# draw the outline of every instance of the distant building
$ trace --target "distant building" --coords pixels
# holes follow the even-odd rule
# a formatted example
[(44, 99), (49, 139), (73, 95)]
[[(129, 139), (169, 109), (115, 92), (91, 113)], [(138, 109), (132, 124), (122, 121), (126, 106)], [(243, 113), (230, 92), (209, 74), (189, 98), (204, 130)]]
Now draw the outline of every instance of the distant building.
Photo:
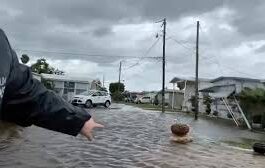
[(212, 86), (200, 89), (200, 92), (209, 93), (210, 96), (216, 98), (226, 98), (232, 94), (238, 95), (244, 88), (248, 88), (252, 89), (259, 88), (265, 89), (265, 85), (264, 84), (261, 80), (257, 79), (246, 78), (236, 77), (220, 77), (210, 81), (212, 84)]
[[(165, 89), (165, 102), (168, 106), (172, 108), (181, 110), (182, 108), (183, 101), (184, 99), (184, 95), (183, 91), (179, 90), (167, 89)], [(162, 104), (162, 94), (161, 90), (158, 94), (157, 92), (157, 97), (159, 105), (160, 104)]]
[(241, 92), (244, 88), (251, 88), (249, 89), (261, 88), (265, 89), (265, 85), (263, 84), (261, 80), (257, 79), (246, 78), (238, 77), (220, 77), (210, 81), (213, 83), (213, 86), (221, 86), (225, 87), (231, 85), (229, 86), (233, 85), (234, 86), (234, 90), (237, 94)]
[(152, 103), (153, 102), (154, 102), (155, 97), (157, 94), (157, 92), (155, 91), (146, 91), (142, 92), (142, 95), (146, 97), (150, 97)]
[(75, 94), (79, 94), (86, 91), (91, 90), (96, 90), (100, 88), (102, 86), (101, 85), (100, 81), (96, 79), (92, 79), (83, 77), (69, 76), (65, 75), (45, 74), (41, 74), (41, 79), (44, 80), (52, 82), (54, 86), (54, 88), (53, 90), (65, 99), (68, 100), (70, 100)]
[[(192, 111), (191, 97), (195, 96), (195, 78), (183, 78), (175, 77), (169, 82), (173, 84), (173, 88), (177, 87), (181, 91), (183, 92), (183, 96), (184, 96), (181, 109), (185, 111)], [(210, 79), (200, 78), (199, 79), (199, 89), (206, 88), (210, 86), (212, 86), (211, 80)], [(203, 95), (201, 94), (199, 94), (199, 111), (205, 111), (203, 103)]]
[[(241, 92), (244, 88), (248, 88), (252, 89), (259, 88), (265, 89), (265, 85), (264, 84), (261, 80), (257, 79), (246, 78), (236, 77), (220, 77), (215, 79), (211, 80), (212, 86), (206, 88), (200, 89), (200, 92), (207, 94), (212, 97), (214, 101), (212, 105), (212, 110), (218, 112), (218, 116), (224, 118), (234, 118), (232, 119), (237, 120), (245, 117), (243, 115), (240, 110), (240, 106), (238, 102), (238, 100), (236, 100), (236, 96), (241, 93)], [(231, 116), (233, 115), (234, 117)]]
[(128, 98), (130, 98), (132, 100), (136, 101), (143, 97), (150, 97), (151, 102), (153, 102), (157, 93), (156, 91), (143, 91), (141, 92), (127, 92), (125, 96)]

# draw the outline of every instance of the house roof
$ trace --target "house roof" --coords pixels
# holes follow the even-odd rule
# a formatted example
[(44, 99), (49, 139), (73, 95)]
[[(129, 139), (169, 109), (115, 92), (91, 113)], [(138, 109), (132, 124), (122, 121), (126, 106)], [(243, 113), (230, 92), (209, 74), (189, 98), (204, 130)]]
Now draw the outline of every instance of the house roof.
[(48, 74), (43, 74), (45, 73), (41, 74), (41, 77), (47, 80), (60, 81), (78, 82), (83, 83), (90, 83), (94, 81), (96, 79), (93, 79), (85, 77), (72, 76), (64, 75)]
[(234, 94), (235, 93), (235, 89), (233, 90), (228, 90), (220, 92), (210, 93), (210, 96), (216, 98), (226, 98)]
[(222, 80), (235, 80), (239, 81), (254, 82), (261, 82), (261, 80), (257, 79), (248, 78), (238, 77), (226, 77), (222, 76), (220, 77), (219, 77), (210, 81), (210, 82), (214, 83), (212, 82), (216, 82)]
[[(174, 83), (186, 81), (190, 81), (195, 82), (195, 78), (193, 77), (174, 77), (170, 82), (170, 83)], [(210, 82), (211, 80), (212, 79), (203, 78), (199, 78), (199, 81), (206, 82)]]
[[(174, 92), (175, 93), (184, 93), (184, 91), (182, 90), (177, 90), (169, 89), (165, 89), (165, 93), (170, 93)], [(161, 93), (163, 91), (161, 90), (157, 93)]]
[(198, 90), (201, 92), (214, 92), (215, 89), (223, 87), (236, 87), (236, 85), (234, 84), (230, 84), (226, 85), (216, 85), (209, 87)]
[[(236, 85), (235, 84), (232, 84), (228, 85), (218, 85), (210, 87), (203, 89), (200, 90), (200, 92), (206, 92), (210, 93), (210, 96), (216, 98), (228, 97), (234, 93), (235, 93), (236, 87)], [(217, 89), (222, 87), (226, 87), (228, 89), (223, 90), (219, 90)]]

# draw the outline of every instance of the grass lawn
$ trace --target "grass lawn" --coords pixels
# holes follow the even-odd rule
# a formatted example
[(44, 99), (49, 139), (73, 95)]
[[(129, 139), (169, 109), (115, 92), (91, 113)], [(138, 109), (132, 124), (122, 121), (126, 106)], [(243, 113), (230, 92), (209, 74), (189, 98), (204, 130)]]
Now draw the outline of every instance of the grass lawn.
[(227, 144), (233, 146), (245, 149), (252, 149), (253, 144), (256, 143), (265, 143), (262, 141), (253, 139), (245, 138), (241, 138), (241, 141), (222, 141), (222, 142)]
[[(126, 103), (124, 102), (123, 104), (132, 106), (140, 108), (147, 110), (161, 111), (162, 110), (162, 106), (161, 105), (145, 104), (128, 103)], [(170, 112), (179, 112), (181, 111), (177, 109), (173, 109), (170, 107), (165, 107), (165, 111)]]

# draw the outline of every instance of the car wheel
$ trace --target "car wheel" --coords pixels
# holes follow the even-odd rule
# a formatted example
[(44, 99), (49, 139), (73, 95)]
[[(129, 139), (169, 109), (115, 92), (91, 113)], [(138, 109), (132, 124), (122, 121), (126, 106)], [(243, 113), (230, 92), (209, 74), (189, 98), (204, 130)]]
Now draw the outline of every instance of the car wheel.
[(104, 105), (106, 108), (109, 108), (110, 104), (110, 101), (106, 101)]
[(87, 100), (85, 104), (85, 107), (88, 108), (92, 107), (92, 101), (91, 100)]

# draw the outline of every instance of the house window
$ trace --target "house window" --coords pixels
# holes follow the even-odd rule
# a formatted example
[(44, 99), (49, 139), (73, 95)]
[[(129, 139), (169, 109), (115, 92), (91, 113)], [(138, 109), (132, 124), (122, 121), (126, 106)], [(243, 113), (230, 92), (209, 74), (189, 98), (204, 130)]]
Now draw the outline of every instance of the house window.
[(75, 89), (75, 82), (64, 82), (64, 94), (66, 94), (70, 92), (74, 93)]

